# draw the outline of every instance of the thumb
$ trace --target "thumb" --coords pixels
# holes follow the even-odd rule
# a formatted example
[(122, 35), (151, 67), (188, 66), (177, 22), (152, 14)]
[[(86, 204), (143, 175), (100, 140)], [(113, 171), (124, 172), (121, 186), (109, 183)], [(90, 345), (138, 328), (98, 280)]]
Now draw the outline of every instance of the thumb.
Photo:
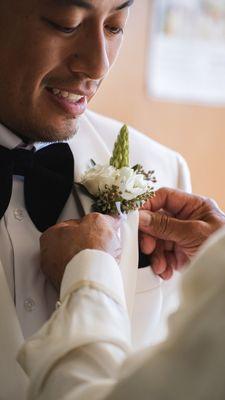
[(173, 241), (173, 242), (180, 243), (185, 239), (189, 238), (189, 235), (193, 236), (193, 227), (194, 221), (185, 221), (177, 219), (161, 213), (156, 213), (143, 210), (139, 214), (139, 230), (144, 233), (148, 234), (158, 239)]

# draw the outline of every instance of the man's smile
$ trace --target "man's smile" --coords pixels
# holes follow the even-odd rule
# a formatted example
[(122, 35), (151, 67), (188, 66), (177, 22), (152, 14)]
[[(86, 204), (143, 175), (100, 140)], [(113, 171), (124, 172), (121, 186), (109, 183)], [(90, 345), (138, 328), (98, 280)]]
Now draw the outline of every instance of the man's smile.
[(74, 91), (70, 90), (63, 89), (57, 88), (46, 88), (50, 99), (65, 113), (70, 115), (74, 118), (78, 117), (79, 116), (84, 113), (87, 107), (88, 98), (89, 97), (84, 94), (75, 93)]
[(65, 90), (61, 90), (57, 88), (52, 88), (54, 89), (50, 89), (50, 90), (52, 93), (60, 98), (62, 97), (62, 98), (66, 99), (70, 102), (74, 103), (74, 104), (78, 102), (83, 98), (86, 97), (75, 93), (73, 93)]

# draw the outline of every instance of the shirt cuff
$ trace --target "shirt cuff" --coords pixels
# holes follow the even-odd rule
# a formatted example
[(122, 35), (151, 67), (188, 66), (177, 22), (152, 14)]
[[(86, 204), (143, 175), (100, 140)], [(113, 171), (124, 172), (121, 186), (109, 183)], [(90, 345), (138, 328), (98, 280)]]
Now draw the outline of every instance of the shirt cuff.
[(72, 259), (67, 265), (62, 281), (60, 295), (60, 301), (63, 302), (66, 297), (75, 291), (80, 289), (81, 287), (88, 286), (103, 292), (111, 298), (126, 308), (126, 304), (123, 283), (121, 273), (118, 265), (113, 257), (107, 253), (99, 250), (93, 250), (87, 249), (80, 252), (75, 256)]

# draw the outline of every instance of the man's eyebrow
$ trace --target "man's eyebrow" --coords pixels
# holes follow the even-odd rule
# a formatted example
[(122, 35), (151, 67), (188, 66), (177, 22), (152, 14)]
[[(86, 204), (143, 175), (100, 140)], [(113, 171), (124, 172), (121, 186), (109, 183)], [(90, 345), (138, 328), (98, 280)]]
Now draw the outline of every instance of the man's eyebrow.
[(134, 0), (129, 0), (125, 2), (124, 3), (117, 7), (116, 6), (116, 10), (118, 10), (118, 11), (123, 9), (127, 7), (130, 7), (134, 2)]
[(92, 9), (95, 7), (92, 4), (87, 1), (83, 0), (55, 0), (55, 1), (58, 5), (65, 6), (73, 6), (82, 8), (87, 9)]
[[(55, 0), (55, 1), (58, 5), (67, 6), (74, 6), (86, 9), (93, 9), (96, 7), (88, 1), (84, 0)], [(119, 6), (116, 7), (115, 10), (118, 11), (130, 6), (133, 4), (134, 0), (127, 0)]]

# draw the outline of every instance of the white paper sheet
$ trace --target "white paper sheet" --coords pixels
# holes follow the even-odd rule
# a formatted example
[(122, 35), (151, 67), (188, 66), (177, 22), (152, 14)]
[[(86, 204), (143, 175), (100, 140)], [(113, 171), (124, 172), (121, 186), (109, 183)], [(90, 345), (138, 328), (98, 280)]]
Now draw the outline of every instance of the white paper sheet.
[(158, 99), (214, 105), (225, 105), (225, 0), (156, 0), (153, 15), (153, 28), (150, 33), (149, 48), (148, 71), (148, 92), (150, 96)]

